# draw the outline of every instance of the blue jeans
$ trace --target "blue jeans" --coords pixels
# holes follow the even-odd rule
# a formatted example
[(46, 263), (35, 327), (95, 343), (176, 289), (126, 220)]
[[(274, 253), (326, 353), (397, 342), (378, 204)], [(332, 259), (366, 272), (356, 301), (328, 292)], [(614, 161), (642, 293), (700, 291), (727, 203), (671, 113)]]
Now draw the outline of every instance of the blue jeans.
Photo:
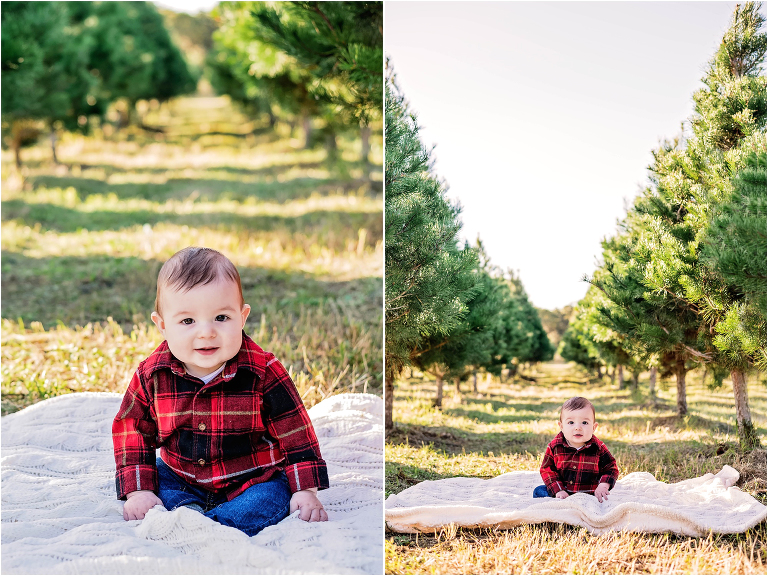
[(538, 498), (551, 497), (549, 494), (545, 485), (540, 485), (535, 488), (533, 492), (533, 496), (534, 498)]
[(210, 492), (188, 484), (165, 464), (162, 460), (158, 458), (157, 465), (159, 480), (158, 496), (167, 510), (173, 510), (182, 506), (187, 506), (224, 525), (234, 527), (252, 536), (269, 526), (276, 524), (288, 516), (291, 493), (286, 475), (282, 471), (265, 482), (253, 485), (229, 502), (224, 494)]

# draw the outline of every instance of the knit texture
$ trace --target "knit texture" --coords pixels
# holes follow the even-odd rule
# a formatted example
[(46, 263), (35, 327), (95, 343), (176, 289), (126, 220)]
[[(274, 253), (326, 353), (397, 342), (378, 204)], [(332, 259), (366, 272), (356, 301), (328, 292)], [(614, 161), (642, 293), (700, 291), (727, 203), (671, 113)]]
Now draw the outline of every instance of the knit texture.
[(491, 527), (508, 528), (523, 524), (555, 522), (581, 526), (596, 534), (617, 530), (658, 533), (670, 532), (693, 536), (705, 536), (710, 531), (717, 533), (741, 533), (766, 519), (766, 506), (732, 485), (739, 479), (739, 473), (730, 466), (726, 466), (717, 474), (709, 474), (672, 484), (657, 481), (651, 473), (633, 472), (617, 481), (607, 500), (601, 503), (592, 495), (579, 493), (562, 500), (551, 498), (532, 498), (533, 489), (542, 483), (540, 473), (531, 471), (511, 472), (489, 480), (462, 477), (422, 482), (388, 498), (385, 503), (385, 519), (390, 529), (400, 532), (431, 532), (451, 523), (466, 527)]
[(318, 493), (331, 521), (323, 523), (306, 523), (294, 515), (252, 537), (230, 527), (223, 526), (190, 509), (182, 508), (169, 512), (158, 506), (149, 511), (143, 521), (123, 521), (122, 504), (113, 493), (115, 468), (111, 435), (111, 422), (123, 396), (109, 393), (76, 393), (44, 401), (2, 419), (2, 574), (380, 574), (383, 568), (383, 400), (369, 394), (343, 394), (328, 398), (309, 411), (329, 473), (331, 487)]

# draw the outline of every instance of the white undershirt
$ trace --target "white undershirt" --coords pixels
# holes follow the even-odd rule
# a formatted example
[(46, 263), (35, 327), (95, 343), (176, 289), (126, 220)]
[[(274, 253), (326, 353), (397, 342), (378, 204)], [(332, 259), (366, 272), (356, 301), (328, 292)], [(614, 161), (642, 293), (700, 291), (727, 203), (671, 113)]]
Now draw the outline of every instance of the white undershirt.
[(203, 381), (204, 385), (205, 384), (209, 383), (211, 381), (218, 375), (222, 372), (225, 366), (226, 365), (223, 365), (213, 372), (205, 376), (199, 378)]

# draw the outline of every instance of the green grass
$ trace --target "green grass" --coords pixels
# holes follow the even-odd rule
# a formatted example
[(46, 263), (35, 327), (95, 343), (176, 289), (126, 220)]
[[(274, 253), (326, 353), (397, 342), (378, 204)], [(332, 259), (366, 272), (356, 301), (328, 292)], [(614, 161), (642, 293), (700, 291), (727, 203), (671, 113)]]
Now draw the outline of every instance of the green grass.
[[(431, 407), (435, 383), (417, 376), (397, 383), (394, 406), (395, 430), (387, 434), (385, 491), (389, 496), (421, 481), (460, 476), (490, 478), (514, 470), (538, 470), (546, 446), (557, 432), (558, 407), (571, 396), (584, 395), (596, 405), (597, 433), (616, 457), (621, 476), (636, 471), (650, 472), (660, 481), (673, 482), (718, 471), (727, 463), (742, 474), (737, 486), (766, 503), (766, 446), (745, 454), (739, 449), (733, 397), (728, 379), (720, 389), (710, 390), (701, 384), (701, 374), (688, 373), (688, 416), (677, 417), (674, 382), (660, 382), (656, 402), (648, 401), (647, 381), (642, 379), (639, 391), (621, 390), (607, 383), (586, 386), (573, 383), (586, 377), (571, 365), (551, 363), (539, 366), (535, 383), (519, 381), (504, 383), (482, 379), (476, 395), (465, 382), (460, 396), (447, 386), (442, 412)], [(387, 532), (386, 565), (387, 573), (692, 573), (766, 573), (766, 526), (765, 522), (746, 534), (693, 539), (669, 535), (623, 534), (597, 537), (580, 528), (547, 524), (521, 527), (511, 530), (473, 530), (448, 527), (436, 535), (404, 535)], [(766, 435), (765, 374), (752, 374), (749, 381), (751, 417), (763, 439)], [(533, 551), (530, 541), (541, 544)]]
[[(168, 257), (185, 246), (200, 245), (221, 250), (239, 267), (246, 301), (253, 307), (245, 329), (264, 347), (274, 352), (290, 370), (308, 406), (331, 394), (351, 390), (381, 394), (383, 227), (382, 216), (381, 131), (372, 138), (372, 167), (358, 162), (360, 142), (340, 137), (338, 158), (328, 159), (323, 147), (304, 150), (283, 124), (274, 132), (241, 116), (226, 98), (193, 97), (176, 99), (149, 112), (143, 121), (166, 131), (155, 135), (131, 128), (107, 136), (98, 129), (90, 137), (66, 133), (57, 146), (60, 165), (53, 165), (47, 138), (22, 153), (24, 165), (20, 174), (14, 167), (11, 152), (2, 152), (2, 372), (3, 414), (52, 395), (82, 390), (122, 391), (137, 363), (162, 340), (149, 320), (159, 268)], [(93, 353), (96, 341), (115, 353)]]

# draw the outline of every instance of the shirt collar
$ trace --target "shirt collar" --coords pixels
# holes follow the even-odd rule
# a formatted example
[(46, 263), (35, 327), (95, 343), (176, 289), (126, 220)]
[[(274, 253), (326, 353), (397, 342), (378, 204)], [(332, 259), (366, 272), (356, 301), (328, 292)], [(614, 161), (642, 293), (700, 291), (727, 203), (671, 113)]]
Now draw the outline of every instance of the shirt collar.
[[(226, 380), (232, 379), (240, 368), (248, 369), (261, 379), (264, 377), (266, 368), (266, 354), (243, 330), (241, 347), (237, 355), (227, 362), (221, 376)], [(144, 378), (149, 379), (154, 372), (164, 369), (169, 369), (176, 375), (182, 377), (186, 376), (186, 370), (182, 362), (171, 353), (167, 341), (163, 341), (144, 362), (142, 368)]]

